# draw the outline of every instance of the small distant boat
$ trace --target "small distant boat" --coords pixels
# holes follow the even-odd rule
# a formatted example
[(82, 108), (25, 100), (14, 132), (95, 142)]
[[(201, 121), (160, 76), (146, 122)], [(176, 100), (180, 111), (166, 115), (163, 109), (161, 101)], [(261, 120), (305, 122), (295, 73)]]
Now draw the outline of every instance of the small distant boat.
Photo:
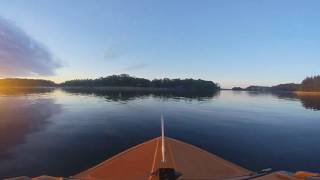
[[(305, 172), (290, 173), (285, 171), (272, 172), (269, 168), (260, 172), (254, 172), (234, 164), (206, 151), (189, 144), (165, 136), (163, 118), (161, 118), (162, 135), (159, 137), (148, 141), (131, 148), (89, 169), (68, 178), (44, 176), (37, 177), (31, 179), (38, 180), (61, 180), (65, 179), (74, 180), (247, 180), (251, 179), (258, 180), (300, 180), (304, 179), (313, 180), (320, 180), (320, 174)], [(17, 178), (12, 178), (9, 180), (21, 180), (18, 178), (27, 178), (25, 177), (19, 177)]]

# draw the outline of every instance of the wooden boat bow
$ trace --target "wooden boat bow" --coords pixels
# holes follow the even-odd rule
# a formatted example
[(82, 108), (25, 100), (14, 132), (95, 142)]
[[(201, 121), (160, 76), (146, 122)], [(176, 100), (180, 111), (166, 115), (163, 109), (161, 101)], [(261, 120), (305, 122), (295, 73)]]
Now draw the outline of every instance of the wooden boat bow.
[(181, 179), (216, 179), (248, 175), (252, 173), (252, 172), (201, 149), (191, 145), (171, 138), (165, 137), (165, 143), (166, 161), (162, 162), (161, 146), (162, 138), (158, 137), (129, 149), (113, 157), (90, 169), (84, 171), (74, 176), (74, 178), (85, 179), (126, 179), (135, 180), (148, 179), (150, 180), (159, 179), (155, 174), (156, 171), (161, 168), (173, 168), (178, 172), (182, 174)]
[[(251, 179), (258, 180), (300, 180), (307, 179), (311, 177), (315, 180), (320, 180), (320, 174), (301, 172), (295, 174), (284, 172), (276, 172), (272, 173), (265, 171), (258, 173), (253, 172), (235, 164), (225, 160), (215, 155), (194, 146), (172, 138), (165, 137), (164, 132), (164, 121), (161, 115), (161, 136), (133, 147), (89, 169), (68, 178), (44, 176), (33, 178), (32, 180), (107, 180), (187, 180), (247, 180)], [(32, 178), (25, 177), (20, 177), (16, 178), (12, 178), (9, 180), (30, 180)]]

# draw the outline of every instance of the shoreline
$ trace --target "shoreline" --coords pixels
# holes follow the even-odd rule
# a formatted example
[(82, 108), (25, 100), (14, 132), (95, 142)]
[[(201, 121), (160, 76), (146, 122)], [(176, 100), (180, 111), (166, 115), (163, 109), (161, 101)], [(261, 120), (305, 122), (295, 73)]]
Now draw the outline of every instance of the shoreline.
[(299, 96), (320, 96), (320, 92), (314, 91), (293, 91), (293, 93)]
[[(189, 90), (184, 89), (164, 88), (141, 87), (137, 87), (107, 86), (96, 86), (92, 87), (80, 86), (38, 86), (34, 87), (28, 86), (22, 86), (2, 87), (0, 85), (0, 90), (7, 89), (5, 90), (14, 89), (89, 89), (96, 90), (117, 91), (140, 91), (161, 92), (170, 92), (174, 91), (189, 92)], [(254, 91), (257, 92), (277, 92), (292, 93), (298, 96), (320, 96), (320, 91)], [(222, 89), (212, 90), (215, 91), (238, 91), (251, 92), (253, 91), (243, 89), (241, 90), (236, 90), (228, 89), (220, 88)]]
[(0, 85), (0, 90), (11, 90), (9, 89), (15, 90), (22, 89), (20, 90), (27, 89), (72, 89), (77, 90), (75, 89), (82, 90), (80, 89), (87, 90), (109, 91), (136, 91), (155, 92), (196, 92), (194, 93), (201, 92), (214, 92), (219, 91), (222, 89), (206, 90), (184, 89), (166, 88), (143, 87), (139, 87), (119, 86), (94, 86), (90, 87), (86, 86), (34, 86), (36, 87), (28, 86), (19, 86), (5, 87), (1, 87)]
[(238, 90), (226, 89), (222, 89), (220, 90), (225, 90), (229, 91), (229, 90), (237, 92), (261, 92), (270, 93), (268, 92), (275, 93), (290, 93), (294, 94), (298, 96), (320, 96), (320, 91), (275, 91), (269, 90), (265, 91), (261, 91), (245, 90), (246, 89)]

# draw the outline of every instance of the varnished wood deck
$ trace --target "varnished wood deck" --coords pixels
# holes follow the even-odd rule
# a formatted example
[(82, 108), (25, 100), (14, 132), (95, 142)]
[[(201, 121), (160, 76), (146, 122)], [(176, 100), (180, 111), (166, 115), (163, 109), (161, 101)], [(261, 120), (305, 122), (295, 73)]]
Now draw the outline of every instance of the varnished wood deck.
[(110, 180), (151, 180), (158, 179), (151, 173), (156, 171), (159, 167), (170, 167), (175, 168), (175, 170), (183, 174), (179, 179), (197, 179), (201, 180), (208, 179), (221, 179), (247, 175), (253, 172), (225, 160), (217, 156), (196, 147), (171, 138), (165, 138), (166, 163), (161, 163), (161, 138), (159, 137), (136, 146), (111, 158), (92, 168), (82, 172), (72, 177), (80, 179), (101, 180), (105, 179)]
[(94, 167), (69, 178), (45, 176), (41, 176), (33, 178), (25, 177), (20, 177), (5, 179), (8, 180), (155, 180), (159, 178), (151, 174), (161, 167), (170, 167), (183, 174), (178, 180), (243, 180), (249, 178), (253, 180), (304, 180), (308, 177), (315, 176), (320, 178), (320, 174), (304, 172), (298, 172), (294, 174), (283, 171), (280, 171), (263, 175), (257, 174), (225, 160), (219, 157), (189, 144), (170, 138), (165, 138), (166, 163), (161, 163), (161, 138), (159, 137), (146, 142), (129, 149), (109, 159)]

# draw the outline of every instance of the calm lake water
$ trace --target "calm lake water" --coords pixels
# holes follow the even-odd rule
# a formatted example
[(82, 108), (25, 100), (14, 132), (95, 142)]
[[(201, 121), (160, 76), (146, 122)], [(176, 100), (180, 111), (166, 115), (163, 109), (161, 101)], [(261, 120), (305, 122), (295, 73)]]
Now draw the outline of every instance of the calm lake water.
[(160, 114), (165, 116), (167, 136), (181, 140), (199, 147), (249, 169), (254, 170), (259, 170), (270, 167), (276, 170), (285, 170), (294, 171), (299, 170), (320, 171), (320, 97), (313, 97), (309, 96), (299, 97), (288, 94), (272, 94), (248, 92), (221, 91), (213, 94), (201, 95), (133, 92), (109, 92), (74, 89), (44, 89), (30, 90), (0, 90), (0, 178), (25, 175), (34, 176), (45, 174), (60, 176), (70, 176), (88, 168), (128, 148), (160, 135)]

